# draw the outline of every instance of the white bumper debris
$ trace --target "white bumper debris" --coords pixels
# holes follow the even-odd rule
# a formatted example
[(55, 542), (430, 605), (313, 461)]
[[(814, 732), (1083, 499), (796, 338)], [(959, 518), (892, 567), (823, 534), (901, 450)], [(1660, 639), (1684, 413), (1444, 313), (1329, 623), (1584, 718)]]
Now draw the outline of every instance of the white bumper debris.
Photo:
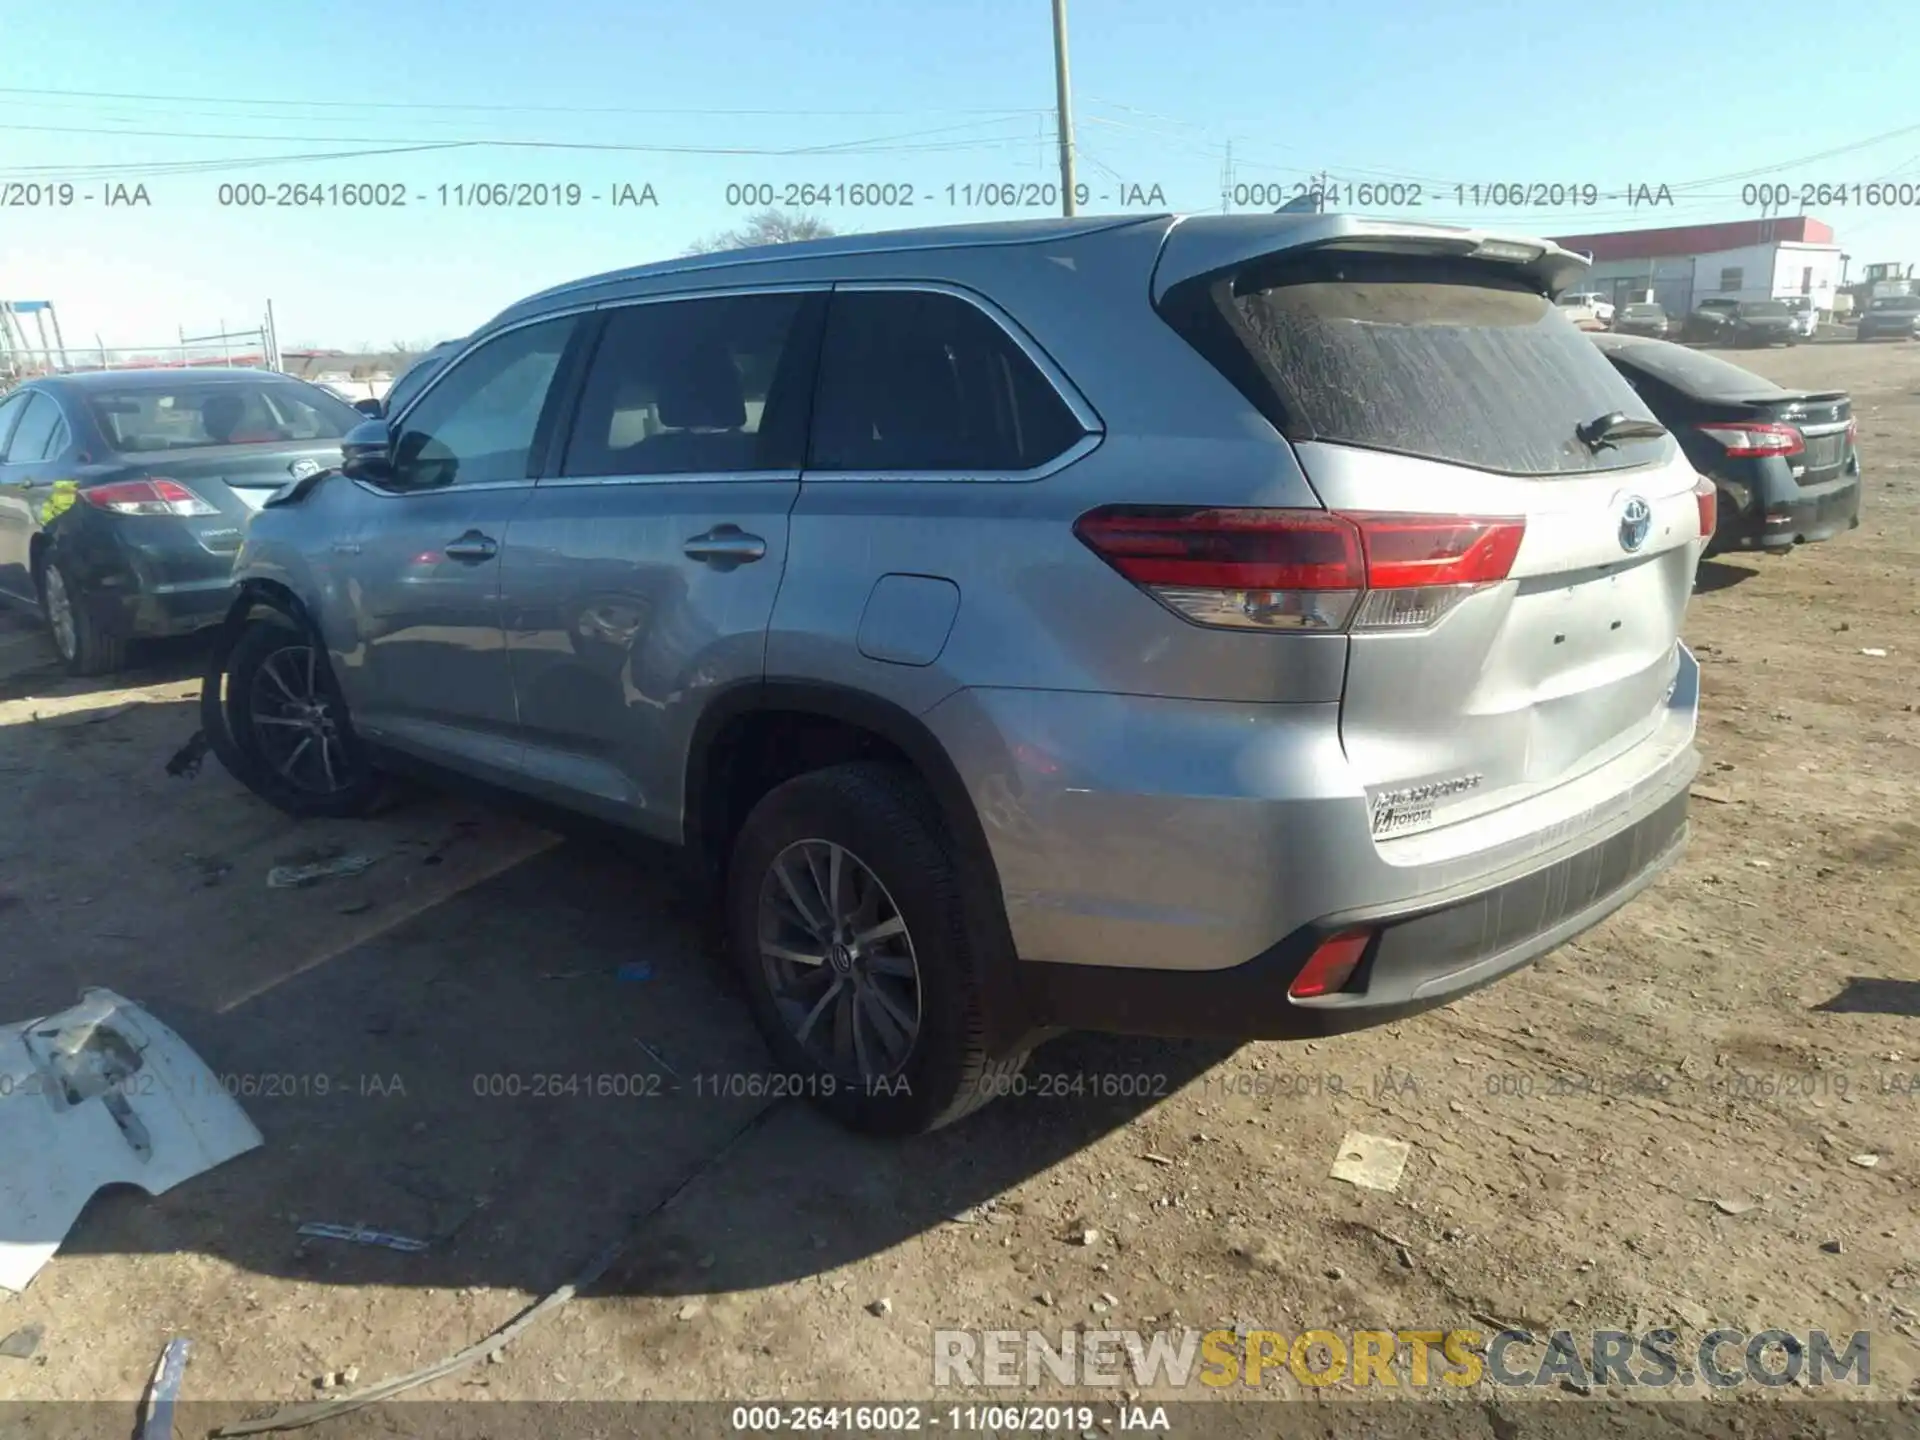
[(155, 1195), (262, 1144), (261, 1134), (197, 1055), (177, 1035), (135, 1004), (105, 989), (89, 989), (79, 1004), (64, 1012), (0, 1027), (0, 1288), (22, 1291), (55, 1252), (92, 1195), (104, 1185), (127, 1182)]

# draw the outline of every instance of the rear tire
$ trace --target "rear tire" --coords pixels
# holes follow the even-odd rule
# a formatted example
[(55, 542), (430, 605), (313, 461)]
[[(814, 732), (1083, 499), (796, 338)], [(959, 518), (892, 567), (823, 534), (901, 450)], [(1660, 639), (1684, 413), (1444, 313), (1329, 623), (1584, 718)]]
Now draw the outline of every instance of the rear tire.
[(77, 676), (98, 676), (122, 669), (126, 656), (126, 638), (103, 629), (87, 603), (85, 593), (68, 568), (56, 555), (41, 563), (35, 576), (42, 612), (57, 651), (69, 672)]
[(322, 645), (306, 627), (278, 617), (250, 621), (207, 686), (225, 685), (216, 693), (203, 694), (203, 707), (216, 704), (226, 743), (213, 745), (223, 764), (256, 795), (295, 817), (353, 818), (368, 813), (379, 797), (383, 785), (356, 737)]
[(756, 1021), (781, 1073), (785, 1093), (802, 1094), (851, 1130), (880, 1135), (908, 1135), (949, 1125), (1009, 1089), (1027, 1054), (992, 1057), (984, 1046), (977, 957), (969, 937), (953, 847), (930, 796), (910, 772), (892, 763), (855, 762), (807, 773), (775, 788), (752, 810), (733, 847), (725, 899), (728, 946)]

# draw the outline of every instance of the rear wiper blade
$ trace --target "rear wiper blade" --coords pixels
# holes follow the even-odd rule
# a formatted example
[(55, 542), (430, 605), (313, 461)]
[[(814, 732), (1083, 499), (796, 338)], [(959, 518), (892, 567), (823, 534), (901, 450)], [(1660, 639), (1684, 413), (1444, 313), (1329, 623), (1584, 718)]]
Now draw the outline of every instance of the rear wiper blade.
[(1577, 438), (1595, 452), (1622, 440), (1658, 439), (1669, 433), (1667, 427), (1654, 420), (1629, 417), (1624, 412), (1614, 411), (1575, 427)]

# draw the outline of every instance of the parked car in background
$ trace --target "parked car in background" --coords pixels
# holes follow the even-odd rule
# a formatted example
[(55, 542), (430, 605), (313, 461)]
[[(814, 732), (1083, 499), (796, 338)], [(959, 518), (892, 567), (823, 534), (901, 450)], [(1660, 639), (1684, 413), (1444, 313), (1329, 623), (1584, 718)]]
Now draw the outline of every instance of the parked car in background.
[(129, 639), (179, 634), (217, 623), (228, 608), (230, 569), (250, 516), (273, 491), (339, 460), (341, 439), (363, 417), (325, 390), (274, 371), (169, 369), (68, 374), (33, 380), (0, 398), (0, 598), (41, 607), (60, 656), (76, 675), (118, 669)]
[(1611, 300), (1598, 292), (1584, 291), (1560, 295), (1556, 303), (1566, 316), (1581, 328), (1606, 328), (1613, 320), (1616, 308)]
[(1711, 298), (1701, 302), (1684, 322), (1680, 339), (1685, 342), (1731, 347), (1764, 346), (1797, 343), (1798, 338), (1792, 313), (1783, 301), (1775, 300), (1737, 300), (1729, 298)]
[(1795, 335), (1803, 339), (1813, 339), (1818, 331), (1819, 315), (1811, 296), (1791, 296), (1783, 298), (1782, 303), (1786, 305), (1793, 318)]
[(843, 237), (679, 259), (559, 286), (498, 315), (391, 418), (355, 430), (352, 463), (277, 494), (251, 525), (202, 707), (210, 744), (246, 785), (293, 814), (352, 815), (377, 795), (381, 766), (435, 766), (522, 791), (687, 847), (718, 888), (733, 962), (778, 1068), (846, 1123), (886, 1133), (935, 1127), (1005, 1090), (1031, 1044), (1063, 1027), (1191, 1036), (1305, 1037), (1401, 1018), (1506, 975), (1622, 906), (1681, 853), (1694, 754), (1699, 669), (1678, 639), (1713, 501), (1663, 426), (1550, 300), (1586, 263), (1549, 242), (1334, 214), (1028, 221)]
[(1665, 338), (1674, 327), (1663, 306), (1650, 302), (1635, 302), (1621, 307), (1616, 313), (1610, 329), (1615, 333)]
[(1893, 338), (1910, 340), (1920, 338), (1920, 295), (1893, 295), (1873, 298), (1858, 320), (1855, 340), (1862, 341)]
[(1607, 335), (1592, 339), (1654, 413), (1676, 435), (1690, 463), (1718, 490), (1717, 523), (1708, 554), (1737, 549), (1779, 551), (1829, 538), (1859, 525), (1861, 474), (1850, 395), (1843, 391), (1811, 392), (1785, 388), (1723, 359), (1662, 341)]

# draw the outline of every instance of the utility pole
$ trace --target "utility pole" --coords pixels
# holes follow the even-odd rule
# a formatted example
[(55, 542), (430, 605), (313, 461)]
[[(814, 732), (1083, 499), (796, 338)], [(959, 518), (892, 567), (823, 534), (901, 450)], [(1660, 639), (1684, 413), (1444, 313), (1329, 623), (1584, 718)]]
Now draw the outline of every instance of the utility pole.
[(1225, 157), (1223, 168), (1222, 199), (1222, 213), (1230, 213), (1232, 206), (1232, 198), (1234, 175), (1231, 136), (1226, 141)]
[(1075, 175), (1067, 39), (1066, 0), (1052, 0), (1052, 10), (1057, 100), (1057, 126), (1062, 196), (1062, 215), (1070, 218), (1076, 215), (1075, 190)]

